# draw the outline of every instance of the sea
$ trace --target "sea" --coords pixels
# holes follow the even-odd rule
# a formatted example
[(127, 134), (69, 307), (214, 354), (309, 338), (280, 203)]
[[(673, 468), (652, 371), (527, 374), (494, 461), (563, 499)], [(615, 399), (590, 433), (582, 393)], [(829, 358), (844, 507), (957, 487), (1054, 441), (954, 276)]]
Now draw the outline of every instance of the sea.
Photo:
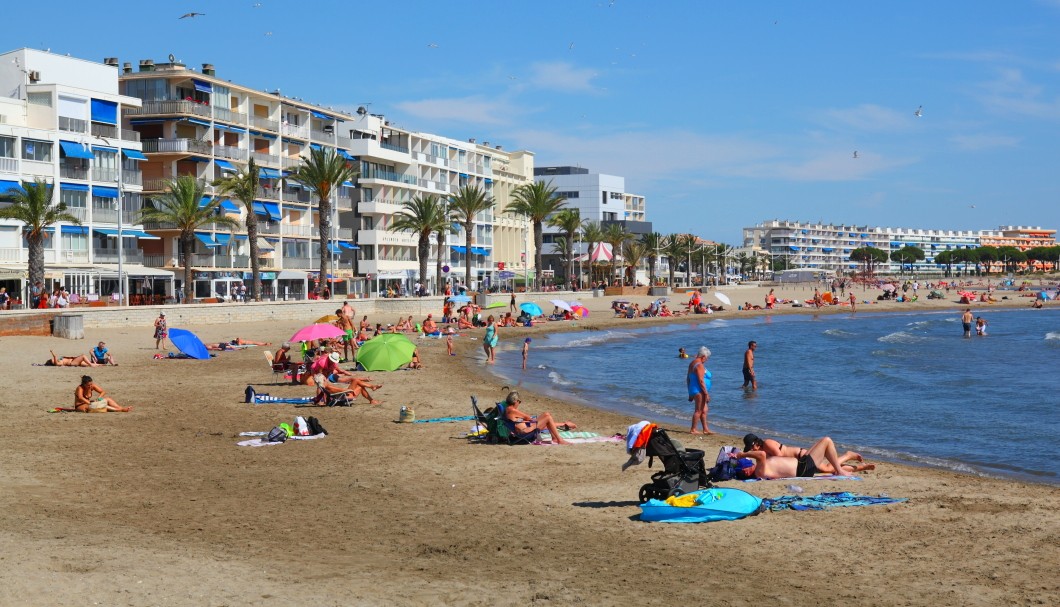
[[(585, 330), (532, 337), (528, 369), (521, 370), (521, 341), (503, 339), (492, 370), (505, 385), (526, 387), (560, 398), (642, 419), (688, 427), (692, 410), (684, 384), (689, 361), (676, 357), (680, 346), (692, 355), (703, 345), (713, 351), (706, 367), (713, 373), (708, 423), (713, 431), (741, 436), (748, 432), (805, 447), (821, 436), (831, 436), (841, 448), (856, 450), (869, 459), (936, 467), (977, 475), (1060, 485), (1060, 309), (1036, 310), (976, 309), (988, 322), (985, 336), (964, 337), (959, 312), (761, 315), (639, 328), (633, 319), (627, 327), (593, 330), (592, 317), (578, 322)], [(759, 343), (754, 357), (759, 390), (751, 393), (742, 389), (742, 359), (750, 339)]]

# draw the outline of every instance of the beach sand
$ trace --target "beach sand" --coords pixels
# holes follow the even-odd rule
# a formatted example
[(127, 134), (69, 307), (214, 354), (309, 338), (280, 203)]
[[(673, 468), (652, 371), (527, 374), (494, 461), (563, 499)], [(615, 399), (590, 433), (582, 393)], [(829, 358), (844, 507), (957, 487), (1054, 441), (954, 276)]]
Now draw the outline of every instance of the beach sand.
[[(908, 503), (816, 512), (768, 512), (745, 520), (696, 525), (649, 524), (638, 522), (637, 491), (653, 472), (644, 465), (623, 472), (624, 446), (616, 443), (516, 447), (470, 444), (462, 437), (472, 422), (396, 424), (400, 406), (412, 406), (418, 418), (469, 415), (472, 393), (485, 405), (502, 398), (501, 386), (484, 370), (479, 328), (457, 338), (458, 357), (446, 357), (444, 340), (418, 340), (425, 370), (367, 374), (383, 383), (380, 407), (324, 408), (243, 404), (247, 383), (275, 396), (307, 396), (309, 389), (278, 384), (258, 348), (222, 353), (210, 361), (155, 360), (151, 326), (86, 331), (86, 341), (23, 337), (3, 338), (0, 360), (5, 376), (0, 421), (7, 430), (0, 444), (0, 605), (381, 605), (670, 604), (689, 602), (711, 605), (1059, 605), (1060, 488), (883, 463), (860, 482), (803, 482), (806, 492), (847, 490), (909, 498)], [(121, 366), (84, 370), (132, 413), (46, 413), (52, 406), (69, 406), (82, 369), (33, 367), (53, 349), (62, 356), (84, 352), (104, 338)], [(524, 410), (575, 420), (580, 428), (610, 436), (636, 420), (523, 392)], [(299, 414), (316, 415), (331, 434), (326, 439), (259, 448), (236, 447), (240, 431), (264, 431)], [(503, 345), (546, 331), (685, 321), (608, 318), (609, 299), (582, 297), (593, 313), (587, 321), (499, 331)], [(194, 327), (205, 341), (242, 337), (281, 343), (300, 323), (247, 323)], [(865, 305), (863, 311), (961, 309), (951, 300)], [(687, 445), (713, 453), (736, 437), (691, 437), (682, 426), (672, 434)], [(726, 483), (765, 498), (787, 493), (783, 482)], [(761, 302), (767, 288), (724, 287), (734, 303)], [(1028, 457), (1037, 445), (998, 445), (997, 457)], [(807, 290), (777, 289), (780, 296), (806, 299)], [(1001, 305), (1029, 306), (1031, 300), (1013, 297)], [(808, 312), (785, 307), (773, 313)]]

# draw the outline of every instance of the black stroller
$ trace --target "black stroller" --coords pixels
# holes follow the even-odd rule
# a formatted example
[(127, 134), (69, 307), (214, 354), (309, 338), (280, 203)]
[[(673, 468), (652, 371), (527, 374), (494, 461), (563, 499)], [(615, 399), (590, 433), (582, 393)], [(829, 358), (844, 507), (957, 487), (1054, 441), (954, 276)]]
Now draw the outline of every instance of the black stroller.
[(653, 458), (657, 457), (662, 461), (664, 469), (651, 475), (652, 482), (642, 486), (639, 493), (639, 502), (644, 503), (651, 499), (665, 500), (667, 497), (680, 495), (711, 486), (704, 463), (704, 451), (696, 449), (685, 449), (672, 441), (664, 429), (655, 428), (646, 446), (646, 454), (649, 458), (649, 469), (652, 465)]

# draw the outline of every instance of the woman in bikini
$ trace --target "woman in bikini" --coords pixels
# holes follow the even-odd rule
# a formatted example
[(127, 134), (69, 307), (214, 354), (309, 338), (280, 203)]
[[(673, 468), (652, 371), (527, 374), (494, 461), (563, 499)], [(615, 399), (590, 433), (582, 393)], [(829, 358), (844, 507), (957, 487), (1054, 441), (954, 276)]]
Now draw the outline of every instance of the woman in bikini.
[(93, 382), (91, 376), (83, 376), (80, 383), (75, 390), (75, 399), (74, 408), (81, 412), (130, 412), (132, 407), (121, 407), (111, 398), (106, 396), (104, 390)]
[(64, 366), (71, 367), (95, 367), (101, 365), (94, 363), (85, 355), (81, 355), (74, 357), (65, 356), (60, 358), (52, 351), (50, 351), (51, 359), (44, 362), (44, 366), (53, 366), (60, 367)]
[(520, 401), (518, 392), (512, 391), (507, 396), (505, 400), (506, 407), (504, 413), (505, 418), (512, 423), (516, 434), (524, 435), (537, 430), (547, 430), (550, 434), (554, 443), (559, 444), (569, 444), (560, 437), (559, 429), (573, 430), (577, 427), (573, 422), (567, 421), (557, 425), (549, 412), (544, 412), (536, 416), (532, 416), (519, 410)]

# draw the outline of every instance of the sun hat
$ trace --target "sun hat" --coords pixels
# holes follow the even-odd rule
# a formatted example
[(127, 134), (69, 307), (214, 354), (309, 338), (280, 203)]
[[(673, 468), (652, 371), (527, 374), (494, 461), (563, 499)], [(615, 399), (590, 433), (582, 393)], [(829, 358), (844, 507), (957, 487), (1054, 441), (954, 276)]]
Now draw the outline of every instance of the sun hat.
[(329, 360), (334, 363), (339, 363), (341, 359), (341, 358), (340, 354), (336, 352), (333, 352), (328, 355)]
[(739, 458), (737, 461), (737, 469), (744, 470), (755, 467), (755, 461), (750, 458)]

